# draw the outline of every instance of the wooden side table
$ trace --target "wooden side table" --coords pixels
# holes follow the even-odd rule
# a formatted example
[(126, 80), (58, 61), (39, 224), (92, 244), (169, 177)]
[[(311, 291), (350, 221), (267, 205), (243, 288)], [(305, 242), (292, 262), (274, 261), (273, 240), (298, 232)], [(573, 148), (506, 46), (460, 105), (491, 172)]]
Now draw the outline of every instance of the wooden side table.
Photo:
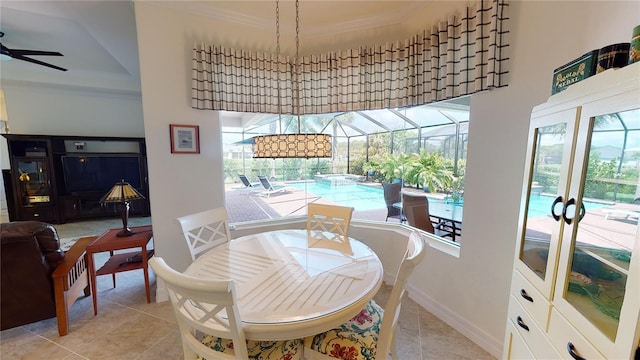
[[(137, 233), (130, 236), (124, 237), (118, 237), (117, 234), (122, 229), (114, 229), (108, 230), (100, 236), (86, 248), (93, 300), (94, 315), (97, 315), (97, 297), (96, 276), (112, 274), (113, 283), (114, 289), (116, 285), (115, 274), (121, 272), (142, 269), (144, 273), (145, 286), (147, 303), (150, 303), (150, 291), (148, 269), (148, 259), (153, 256), (155, 250), (151, 249), (147, 250), (147, 245), (152, 238), (152, 226), (140, 226), (130, 228)], [(110, 257), (102, 267), (96, 271), (94, 259), (94, 253), (109, 251)], [(135, 249), (140, 247), (140, 251), (131, 251), (123, 253), (113, 254), (117, 250)]]
[(74, 245), (66, 252), (63, 262), (57, 266), (52, 275), (54, 286), (54, 291), (56, 310), (56, 315), (59, 335), (63, 336), (67, 334), (69, 329), (69, 310), (79, 296), (83, 291), (85, 296), (90, 296), (90, 286), (88, 264), (86, 252), (86, 247), (98, 238), (95, 236), (90, 236), (78, 239)]

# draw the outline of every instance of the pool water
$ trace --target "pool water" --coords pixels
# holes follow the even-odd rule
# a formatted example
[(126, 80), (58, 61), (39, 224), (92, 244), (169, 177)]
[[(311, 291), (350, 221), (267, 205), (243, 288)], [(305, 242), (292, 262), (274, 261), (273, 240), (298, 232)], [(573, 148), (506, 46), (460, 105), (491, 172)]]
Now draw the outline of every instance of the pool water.
[(333, 186), (311, 182), (302, 182), (300, 183), (287, 183), (287, 186), (291, 186), (296, 188), (316, 195), (341, 205), (353, 207), (358, 210), (366, 210), (386, 208), (386, 205), (382, 188), (378, 188), (360, 184)]
[[(316, 195), (341, 205), (353, 207), (358, 210), (368, 210), (386, 208), (386, 205), (382, 188), (379, 188), (360, 184), (332, 186), (325, 184), (314, 182), (287, 183), (287, 185)], [(555, 197), (543, 195), (532, 195), (529, 201), (528, 218), (549, 216), (551, 207)], [(594, 209), (606, 206), (608, 204), (588, 201), (583, 201), (586, 210)], [(561, 214), (561, 206), (558, 204), (557, 214)]]
[[(547, 216), (551, 215), (551, 205), (555, 199), (555, 197), (543, 195), (531, 195), (529, 202), (527, 217), (530, 218)], [(608, 204), (595, 202), (587, 201), (583, 201), (586, 210), (595, 209), (606, 206)], [(559, 203), (556, 209), (556, 214), (560, 215), (562, 207)]]

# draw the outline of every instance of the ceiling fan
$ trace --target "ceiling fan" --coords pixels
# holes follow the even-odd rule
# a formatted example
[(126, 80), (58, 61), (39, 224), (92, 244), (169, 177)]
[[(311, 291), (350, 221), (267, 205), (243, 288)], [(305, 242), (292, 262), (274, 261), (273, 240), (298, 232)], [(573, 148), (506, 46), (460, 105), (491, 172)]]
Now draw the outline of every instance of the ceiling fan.
[[(62, 56), (64, 55), (58, 52), (46, 51), (33, 50), (15, 49), (10, 49), (6, 47), (0, 43), (1, 53), (3, 56), (7, 56), (17, 60), (21, 60), (52, 68), (63, 71), (67, 71), (67, 69), (38, 60), (26, 56)], [(4, 36), (4, 32), (0, 32), (0, 39)]]

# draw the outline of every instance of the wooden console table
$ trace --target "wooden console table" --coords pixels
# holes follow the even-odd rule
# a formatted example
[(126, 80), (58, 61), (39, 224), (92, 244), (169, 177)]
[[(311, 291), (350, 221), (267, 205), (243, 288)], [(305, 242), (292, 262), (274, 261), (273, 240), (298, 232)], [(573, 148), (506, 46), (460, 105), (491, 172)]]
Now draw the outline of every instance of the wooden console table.
[[(114, 229), (108, 230), (100, 236), (86, 248), (93, 300), (94, 315), (97, 315), (97, 295), (96, 276), (112, 274), (113, 283), (114, 289), (116, 285), (115, 274), (121, 272), (142, 269), (144, 273), (145, 286), (147, 303), (150, 303), (150, 293), (148, 269), (148, 259), (153, 256), (155, 250), (151, 249), (147, 250), (147, 245), (152, 238), (152, 226), (140, 226), (130, 228), (137, 233), (130, 236), (124, 237), (118, 237), (117, 234), (121, 229)], [(96, 271), (94, 259), (94, 253), (109, 251), (110, 257), (102, 267)], [(140, 251), (130, 251), (122, 253), (114, 254), (114, 251), (119, 250), (135, 249), (140, 247)]]

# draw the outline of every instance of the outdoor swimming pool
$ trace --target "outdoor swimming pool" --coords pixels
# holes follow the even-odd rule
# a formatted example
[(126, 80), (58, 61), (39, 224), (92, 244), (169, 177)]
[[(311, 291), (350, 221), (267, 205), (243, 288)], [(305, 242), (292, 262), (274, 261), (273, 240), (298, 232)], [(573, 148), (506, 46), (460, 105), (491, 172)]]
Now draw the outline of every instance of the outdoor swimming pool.
[[(528, 212), (527, 216), (530, 218), (537, 217), (547, 216), (551, 214), (551, 205), (556, 198), (552, 196), (542, 195), (531, 195), (529, 202)], [(586, 210), (596, 209), (602, 207), (607, 206), (607, 204), (603, 203), (594, 202), (588, 201), (583, 201)], [(561, 205), (557, 205), (558, 207), (556, 211), (558, 215), (561, 213)]]
[(309, 192), (326, 199), (344, 206), (351, 206), (358, 210), (366, 210), (386, 208), (383, 192), (382, 188), (378, 188), (370, 186), (358, 184), (351, 185), (331, 186), (314, 182), (302, 182), (298, 183), (287, 183), (287, 186), (291, 186), (301, 190)]
[[(316, 195), (341, 205), (354, 207), (357, 210), (366, 210), (386, 208), (383, 192), (382, 188), (375, 187), (359, 184), (335, 186), (331, 186), (314, 182), (301, 182), (297, 183), (288, 183), (287, 185)], [(529, 218), (546, 216), (550, 215), (550, 209), (555, 197), (543, 195), (532, 195), (529, 202), (528, 215)], [(595, 209), (606, 206), (608, 204), (589, 201), (583, 201), (586, 210)]]

